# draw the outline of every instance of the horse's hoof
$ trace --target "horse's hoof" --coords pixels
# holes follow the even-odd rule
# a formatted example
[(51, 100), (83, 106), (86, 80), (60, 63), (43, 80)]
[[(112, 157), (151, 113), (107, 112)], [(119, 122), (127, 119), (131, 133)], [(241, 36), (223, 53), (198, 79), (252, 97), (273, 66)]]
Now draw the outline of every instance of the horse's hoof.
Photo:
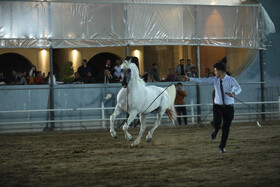
[(146, 140), (147, 142), (151, 142), (152, 140), (152, 138), (147, 138)]
[(111, 135), (114, 139), (118, 139), (116, 138), (118, 137), (116, 132), (112, 132)]
[(130, 135), (128, 136), (126, 136), (126, 138), (128, 141), (132, 141), (133, 139), (134, 138)]

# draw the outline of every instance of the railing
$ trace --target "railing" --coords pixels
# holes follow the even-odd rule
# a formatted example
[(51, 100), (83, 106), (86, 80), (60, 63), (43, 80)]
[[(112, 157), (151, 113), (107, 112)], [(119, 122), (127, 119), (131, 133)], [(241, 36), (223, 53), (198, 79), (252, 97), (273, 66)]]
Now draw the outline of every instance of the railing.
[[(17, 129), (13, 128), (13, 125), (20, 125), (27, 124), (25, 125), (39, 124), (58, 123), (93, 122), (100, 122), (102, 126), (98, 125), (90, 125), (99, 128), (107, 128), (106, 124), (110, 119), (104, 115), (106, 110), (111, 110), (113, 113), (114, 107), (104, 107), (103, 101), (100, 108), (79, 108), (57, 109), (52, 109), (30, 110), (22, 110), (4, 111), (0, 111), (0, 115), (1, 114), (32, 113), (45, 112), (80, 111), (101, 111), (100, 118), (88, 119), (65, 119), (45, 120), (29, 121), (0, 122), (0, 133), (3, 133), (4, 126), (9, 126), (10, 128)], [(258, 120), (259, 116), (264, 115), (268, 116), (269, 115), (273, 115), (273, 117), (269, 117), (266, 119), (271, 120), (280, 119), (280, 95), (278, 101), (254, 102), (244, 102), (248, 105), (260, 105), (265, 104), (274, 105), (271, 111), (262, 112), (256, 108), (256, 110), (261, 112), (256, 112), (243, 104), (238, 102), (234, 104), (236, 108), (242, 105), (241, 112), (235, 113), (235, 121), (238, 122)], [(187, 107), (187, 110), (190, 111), (190, 114), (183, 116), (183, 115), (179, 117), (184, 117), (191, 118), (191, 124), (198, 124), (196, 123), (204, 124), (209, 122), (209, 120), (212, 120), (212, 103), (200, 104), (194, 104), (193, 100), (191, 100), (191, 104), (183, 105), (176, 105), (177, 107), (182, 106)], [(203, 114), (196, 114), (195, 111), (197, 106), (203, 107), (207, 107), (207, 109), (202, 110)], [(154, 115), (149, 115), (147, 118), (149, 123), (149, 120), (155, 120), (156, 116)], [(121, 117), (120, 118), (116, 118), (116, 120), (124, 120), (127, 118)], [(163, 116), (163, 119), (167, 119), (167, 116)], [(243, 112), (243, 110), (248, 110), (248, 112)], [(242, 116), (246, 116), (248, 118), (243, 118)], [(200, 120), (196, 119), (200, 118)]]

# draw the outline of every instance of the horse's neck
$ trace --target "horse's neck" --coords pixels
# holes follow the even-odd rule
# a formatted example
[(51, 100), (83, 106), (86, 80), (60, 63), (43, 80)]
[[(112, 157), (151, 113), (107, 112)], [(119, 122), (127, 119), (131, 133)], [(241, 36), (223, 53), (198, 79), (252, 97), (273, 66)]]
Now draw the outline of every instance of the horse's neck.
[(139, 78), (135, 78), (131, 79), (131, 80), (128, 86), (130, 90), (129, 92), (134, 93), (132, 92), (136, 92), (138, 95), (143, 89), (144, 91), (145, 86), (137, 79)]

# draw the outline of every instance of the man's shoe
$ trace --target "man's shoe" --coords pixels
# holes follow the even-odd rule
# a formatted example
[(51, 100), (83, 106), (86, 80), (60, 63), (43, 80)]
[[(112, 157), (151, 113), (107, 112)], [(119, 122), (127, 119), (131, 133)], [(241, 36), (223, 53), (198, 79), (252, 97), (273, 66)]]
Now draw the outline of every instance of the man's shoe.
[(223, 148), (219, 148), (220, 153), (226, 153), (226, 150)]
[(215, 139), (218, 132), (219, 131), (215, 130), (211, 133), (211, 139), (214, 140)]

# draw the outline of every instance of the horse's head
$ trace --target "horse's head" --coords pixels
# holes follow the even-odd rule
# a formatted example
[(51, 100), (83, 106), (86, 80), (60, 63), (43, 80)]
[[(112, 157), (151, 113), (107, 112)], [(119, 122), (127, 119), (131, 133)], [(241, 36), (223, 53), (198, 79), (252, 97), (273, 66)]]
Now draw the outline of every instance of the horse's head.
[(128, 85), (132, 77), (136, 75), (137, 73), (137, 71), (135, 71), (135, 66), (137, 70), (137, 68), (136, 65), (130, 62), (125, 60), (125, 62), (124, 60), (121, 66), (122, 78), (121, 82), (123, 87), (126, 88)]

